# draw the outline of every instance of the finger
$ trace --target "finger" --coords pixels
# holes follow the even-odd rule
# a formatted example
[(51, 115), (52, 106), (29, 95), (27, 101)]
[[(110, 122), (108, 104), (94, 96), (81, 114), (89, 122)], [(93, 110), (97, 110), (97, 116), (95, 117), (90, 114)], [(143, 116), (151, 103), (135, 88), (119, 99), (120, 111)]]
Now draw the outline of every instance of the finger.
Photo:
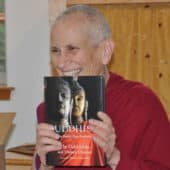
[(96, 133), (100, 136), (103, 136), (104, 138), (111, 133), (115, 133), (115, 131), (111, 123), (110, 125), (102, 121), (101, 121), (94, 119), (90, 119), (89, 122), (89, 126), (90, 130), (94, 133)]
[(106, 139), (108, 139), (107, 142), (108, 145), (106, 146), (108, 146), (106, 150), (106, 152), (107, 154), (105, 155), (110, 156), (110, 154), (111, 154), (114, 147), (115, 147), (116, 141), (116, 136), (117, 135), (113, 134), (111, 135)]
[(38, 149), (40, 150), (41, 148), (41, 154), (42, 152), (44, 156), (45, 155), (49, 152), (53, 151), (57, 151), (61, 149), (63, 147), (60, 145), (45, 145), (42, 147)]
[(50, 124), (46, 123), (39, 123), (37, 126), (37, 128), (41, 130), (41, 129), (43, 130), (47, 129), (45, 130), (54, 130), (54, 126)]
[(102, 140), (107, 140), (107, 136), (109, 135), (109, 132), (104, 129), (102, 129), (99, 127), (90, 125), (89, 128), (93, 134), (94, 133), (96, 136), (100, 136), (99, 137), (104, 139)]
[[(101, 127), (90, 125), (89, 127), (92, 132), (101, 138), (105, 141), (108, 141), (108, 143), (114, 139), (115, 141), (116, 135), (113, 127), (104, 129), (99, 128)], [(114, 138), (110, 138), (113, 136), (114, 136)]]
[(108, 140), (104, 140), (98, 136), (94, 135), (93, 138), (94, 142), (99, 146), (103, 149), (102, 150), (106, 153), (107, 158), (110, 157), (111, 153), (112, 153), (115, 146), (115, 139), (113, 139), (114, 137), (111, 139), (112, 138), (108, 138)]
[(43, 146), (37, 146), (36, 149), (37, 153), (41, 158), (45, 157), (48, 152), (57, 151), (61, 149), (61, 147), (56, 145), (45, 145)]
[(61, 136), (52, 130), (48, 130), (44, 129), (43, 130), (41, 129), (37, 129), (37, 137), (46, 137), (53, 138), (58, 140)]
[(110, 118), (106, 113), (102, 112), (98, 112), (97, 115), (101, 120), (109, 125), (113, 124), (112, 123), (112, 120)]
[(62, 145), (60, 141), (50, 138), (46, 137), (40, 137), (38, 141), (36, 142), (39, 143), (41, 145), (56, 145), (61, 146)]
[(95, 135), (93, 137), (94, 142), (100, 147), (101, 147), (104, 152), (108, 151), (107, 150), (107, 145), (106, 141)]
[(61, 148), (61, 146), (51, 145), (45, 145), (42, 147), (37, 146), (36, 150), (37, 148), (37, 154), (38, 154), (40, 158), (42, 163), (45, 165), (46, 163), (46, 154), (49, 152), (55, 151), (59, 151)]
[(98, 127), (102, 129), (108, 129), (108, 125), (105, 123), (99, 120), (94, 119), (90, 119), (89, 121), (89, 125), (94, 127)]

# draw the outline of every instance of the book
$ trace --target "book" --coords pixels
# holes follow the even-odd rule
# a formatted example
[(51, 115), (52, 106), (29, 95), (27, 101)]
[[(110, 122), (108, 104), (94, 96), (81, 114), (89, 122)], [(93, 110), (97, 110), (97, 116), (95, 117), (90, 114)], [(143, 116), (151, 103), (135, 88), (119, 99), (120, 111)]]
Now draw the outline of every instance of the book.
[(60, 166), (82, 166), (89, 167), (94, 166), (98, 167), (105, 166), (106, 164), (105, 156), (102, 150), (93, 140), (94, 134), (90, 131), (89, 126), (88, 120), (92, 118), (94, 119), (98, 119), (97, 114), (98, 111), (104, 111), (105, 107), (105, 84), (103, 76), (85, 76), (73, 77), (45, 77), (44, 80), (45, 89), (44, 93), (45, 101), (45, 118), (47, 123), (54, 125), (55, 132), (62, 136), (61, 137), (60, 140), (62, 144), (62, 149), (60, 150), (47, 153), (47, 165)]

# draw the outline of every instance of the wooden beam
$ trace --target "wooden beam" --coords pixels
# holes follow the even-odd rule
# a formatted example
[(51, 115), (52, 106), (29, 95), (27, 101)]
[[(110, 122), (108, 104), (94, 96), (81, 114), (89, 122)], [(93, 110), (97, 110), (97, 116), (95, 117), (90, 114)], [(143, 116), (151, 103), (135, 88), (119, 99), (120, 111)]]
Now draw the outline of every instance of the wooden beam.
[(0, 169), (5, 169), (5, 146), (1, 144), (0, 145)]
[(12, 158), (7, 158), (6, 160), (6, 164), (9, 165), (23, 166), (31, 166), (32, 164), (32, 159), (24, 159), (26, 160), (22, 159), (23, 160)]
[(0, 100), (9, 100), (10, 98), (11, 91), (15, 89), (12, 87), (0, 87)]
[(104, 4), (130, 4), (145, 3), (166, 3), (170, 2), (170, 0), (67, 0), (67, 5), (71, 5), (82, 4), (97, 5)]

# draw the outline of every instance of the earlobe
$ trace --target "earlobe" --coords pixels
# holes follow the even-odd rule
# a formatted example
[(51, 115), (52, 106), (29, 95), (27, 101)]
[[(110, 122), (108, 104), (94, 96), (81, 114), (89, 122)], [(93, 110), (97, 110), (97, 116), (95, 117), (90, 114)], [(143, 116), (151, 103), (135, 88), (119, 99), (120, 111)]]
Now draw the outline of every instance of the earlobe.
[(103, 49), (102, 62), (105, 66), (106, 65), (110, 62), (113, 52), (114, 48), (114, 42), (111, 40), (107, 40), (103, 42)]

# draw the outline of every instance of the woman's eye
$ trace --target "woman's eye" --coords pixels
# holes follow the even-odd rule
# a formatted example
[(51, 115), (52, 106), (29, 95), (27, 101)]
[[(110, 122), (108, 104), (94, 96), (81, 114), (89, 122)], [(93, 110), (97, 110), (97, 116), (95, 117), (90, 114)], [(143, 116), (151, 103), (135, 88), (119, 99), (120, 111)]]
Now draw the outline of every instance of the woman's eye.
[(77, 47), (71, 46), (68, 46), (68, 50), (70, 51), (74, 51), (80, 48)]
[(83, 97), (81, 96), (80, 96), (76, 99), (79, 101), (81, 101)]
[(59, 53), (61, 50), (57, 48), (52, 48), (51, 51), (53, 53)]
[(75, 49), (74, 47), (69, 47), (68, 49), (71, 51)]

